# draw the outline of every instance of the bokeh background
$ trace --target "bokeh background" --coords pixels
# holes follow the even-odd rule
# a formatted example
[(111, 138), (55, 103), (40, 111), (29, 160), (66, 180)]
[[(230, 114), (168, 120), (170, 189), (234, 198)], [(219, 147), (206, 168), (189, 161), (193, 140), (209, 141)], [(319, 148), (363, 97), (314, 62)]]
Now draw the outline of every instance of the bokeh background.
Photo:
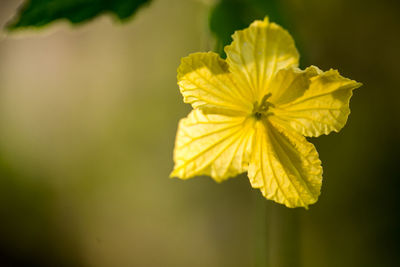
[[(251, 189), (245, 174), (218, 185), (207, 177), (184, 181), (167, 178), (173, 166), (172, 154), (177, 122), (189, 112), (190, 106), (184, 104), (176, 84), (176, 70), (182, 57), (192, 52), (215, 49), (215, 41), (208, 27), (210, 11), (215, 1), (185, 0), (154, 0), (151, 4), (139, 10), (131, 20), (122, 25), (105, 15), (77, 28), (65, 22), (56, 23), (45, 29), (9, 35), (4, 33), (0, 43), (0, 266), (80, 266), (84, 267), (173, 266), (266, 266), (271, 267), (400, 266), (400, 177), (399, 173), (400, 155), (400, 85), (399, 81), (400, 43), (400, 8), (396, 1), (368, 0), (282, 1), (284, 15), (291, 20), (288, 27), (295, 37), (303, 56), (302, 65), (314, 64), (323, 69), (336, 68), (345, 76), (361, 82), (365, 85), (356, 90), (351, 102), (351, 114), (347, 125), (341, 132), (311, 140), (317, 147), (325, 170), (321, 198), (308, 210), (286, 208), (263, 199), (259, 191)], [(0, 23), (2, 27), (15, 13), (22, 1), (0, 0)]]

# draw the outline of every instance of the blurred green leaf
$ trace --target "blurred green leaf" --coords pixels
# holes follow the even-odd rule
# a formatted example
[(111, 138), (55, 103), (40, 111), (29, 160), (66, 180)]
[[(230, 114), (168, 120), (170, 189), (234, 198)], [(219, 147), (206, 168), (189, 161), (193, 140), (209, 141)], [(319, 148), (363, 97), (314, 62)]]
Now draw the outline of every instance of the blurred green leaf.
[(217, 39), (217, 42), (215, 50), (224, 58), (225, 54), (223, 50), (224, 46), (229, 44), (232, 40), (231, 36), (236, 30), (243, 29), (249, 26), (250, 23), (257, 19), (262, 19), (267, 16), (273, 21), (285, 27), (287, 23), (286, 22), (282, 15), (280, 3), (278, 0), (220, 0), (211, 11), (209, 21), (209, 26), (211, 31)]
[(59, 19), (66, 19), (75, 24), (85, 22), (103, 13), (109, 13), (113, 14), (122, 21), (130, 17), (141, 6), (146, 3), (150, 2), (150, 0), (116, 0), (112, 1), (108, 0), (27, 0), (22, 6), (17, 16), (17, 19), (13, 21), (7, 26), (8, 30), (13, 30), (28, 27), (41, 27)]

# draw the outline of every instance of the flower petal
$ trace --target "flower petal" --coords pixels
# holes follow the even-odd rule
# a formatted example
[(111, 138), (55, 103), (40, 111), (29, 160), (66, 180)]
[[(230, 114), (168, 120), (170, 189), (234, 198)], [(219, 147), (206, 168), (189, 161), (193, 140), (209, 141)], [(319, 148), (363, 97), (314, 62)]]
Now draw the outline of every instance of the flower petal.
[(174, 152), (174, 157), (175, 167), (170, 177), (177, 177), (185, 179), (200, 175), (207, 175), (212, 177), (218, 182), (246, 171), (247, 170), (254, 132), (252, 125), (255, 122), (245, 117), (210, 114), (205, 114), (201, 110), (195, 109), (185, 118), (180, 121), (177, 134)]
[(248, 170), (248, 174), (252, 187), (260, 189), (262, 193), (266, 198), (285, 205), (288, 207), (305, 207), (316, 202), (320, 193), (322, 181), (322, 167), (315, 147), (299, 134), (284, 128), (278, 124), (277, 125), (272, 121), (265, 120), (257, 122), (253, 150), (251, 160)]
[(252, 104), (249, 93), (238, 87), (228, 69), (228, 66), (225, 60), (221, 59), (218, 54), (211, 52), (206, 53), (195, 53), (183, 58), (178, 69), (178, 84), (181, 92), (184, 98), (184, 102), (192, 104), (193, 108), (199, 108), (217, 111), (217, 113), (225, 113), (241, 115), (247, 114), (252, 109)]
[(236, 80), (241, 82), (241, 87), (251, 90), (253, 97), (253, 101), (259, 101), (263, 97), (262, 93), (268, 86), (271, 79), (280, 69), (291, 66), (298, 67), (299, 55), (292, 38), (288, 32), (275, 23), (270, 23), (267, 17), (262, 21), (256, 21), (251, 24), (249, 28), (236, 32), (232, 35), (233, 41), (230, 45), (225, 47), (225, 51), (227, 55), (227, 59), (230, 69)]
[(310, 85), (304, 88), (301, 95), (302, 88), (300, 88), (301, 84), (293, 84), (293, 87), (286, 89), (297, 93), (298, 97), (281, 104), (278, 102), (273, 110), (273, 112), (282, 124), (290, 125), (293, 129), (306, 136), (313, 137), (319, 136), (323, 134), (328, 134), (333, 131), (338, 132), (346, 123), (349, 113), (350, 115), (349, 103), (353, 90), (363, 85), (353, 80), (342, 77), (337, 70), (331, 70), (324, 72), (313, 66), (305, 71), (312, 69), (316, 70), (318, 74), (310, 79)]
[(303, 71), (298, 68), (291, 67), (280, 70), (273, 78), (268, 88), (266, 88), (264, 95), (269, 93), (271, 95), (268, 101), (276, 106), (282, 105), (293, 101), (302, 96), (307, 88), (309, 88), (311, 82), (310, 78), (314, 76), (318, 75), (318, 69), (314, 67), (310, 67)]

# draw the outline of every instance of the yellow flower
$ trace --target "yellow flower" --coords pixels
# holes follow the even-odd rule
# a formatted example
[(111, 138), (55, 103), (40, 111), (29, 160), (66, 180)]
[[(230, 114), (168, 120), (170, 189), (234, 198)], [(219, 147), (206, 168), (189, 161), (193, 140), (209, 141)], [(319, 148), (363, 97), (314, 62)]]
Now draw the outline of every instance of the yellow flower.
[(218, 182), (247, 171), (251, 186), (260, 189), (263, 195), (267, 198), (290, 207), (305, 207), (317, 201), (322, 183), (322, 169), (318, 154), (313, 144), (309, 143), (304, 136), (314, 137), (334, 131), (338, 132), (345, 124), (350, 111), (349, 104), (353, 89), (362, 85), (358, 82), (342, 77), (336, 70), (322, 71), (313, 65), (302, 71), (298, 67), (299, 55), (292, 38), (288, 32), (266, 18), (262, 21), (255, 21), (247, 29), (234, 32), (233, 42), (224, 48), (228, 58), (224, 60), (217, 54), (212, 52), (192, 54), (182, 59), (178, 72), (178, 85), (186, 103), (190, 103), (193, 108), (190, 114), (179, 122), (174, 152), (175, 167), (170, 176), (185, 179), (201, 175), (208, 175)]

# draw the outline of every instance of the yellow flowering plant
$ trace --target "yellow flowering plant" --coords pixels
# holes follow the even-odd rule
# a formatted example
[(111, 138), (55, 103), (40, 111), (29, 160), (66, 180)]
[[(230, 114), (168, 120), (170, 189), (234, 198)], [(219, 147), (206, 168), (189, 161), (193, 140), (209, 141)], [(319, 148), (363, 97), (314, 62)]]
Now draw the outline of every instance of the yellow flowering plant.
[(178, 84), (185, 103), (190, 103), (193, 109), (188, 116), (179, 122), (174, 151), (174, 169), (170, 176), (185, 179), (201, 175), (211, 176), (215, 181), (220, 182), (247, 171), (251, 186), (259, 189), (266, 198), (290, 207), (305, 207), (316, 202), (319, 196), (322, 183), (322, 168), (319, 156), (313, 144), (307, 141), (305, 137), (316, 137), (334, 131), (338, 132), (345, 124), (350, 113), (349, 102), (353, 90), (362, 84), (343, 77), (336, 70), (322, 71), (313, 65), (304, 70), (298, 69), (299, 55), (290, 33), (266, 18), (262, 21), (255, 21), (247, 28), (233, 33), (233, 43), (225, 47), (226, 61), (214, 52), (195, 53), (183, 58), (178, 69)]

